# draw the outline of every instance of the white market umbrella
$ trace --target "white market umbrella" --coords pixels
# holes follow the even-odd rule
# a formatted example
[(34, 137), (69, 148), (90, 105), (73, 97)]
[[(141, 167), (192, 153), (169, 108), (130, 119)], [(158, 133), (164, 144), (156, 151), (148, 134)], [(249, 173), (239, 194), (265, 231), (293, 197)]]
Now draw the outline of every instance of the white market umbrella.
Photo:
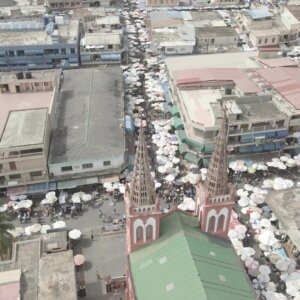
[(86, 194), (82, 195), (81, 199), (85, 202), (88, 202), (92, 200), (92, 195), (90, 194)]
[(245, 190), (248, 191), (252, 191), (253, 190), (253, 186), (249, 184), (245, 184), (244, 187)]
[(265, 265), (260, 265), (259, 268), (259, 272), (262, 274), (269, 275), (271, 272), (271, 270), (269, 266)]
[(247, 232), (247, 228), (246, 226), (241, 224), (237, 224), (236, 226), (235, 224), (234, 230), (239, 233), (245, 233)]
[(36, 223), (34, 224), (29, 227), (30, 232), (34, 234), (35, 233), (41, 232), (40, 231), (42, 227), (42, 225), (38, 223)]
[(43, 224), (40, 232), (43, 234), (47, 233), (48, 230), (51, 229), (51, 226), (46, 224), (44, 226)]
[(249, 200), (251, 200), (247, 197), (241, 197), (240, 201), (239, 199), (238, 201), (238, 205), (242, 207), (245, 207), (249, 205)]
[(53, 226), (54, 229), (63, 228), (65, 228), (66, 227), (66, 223), (63, 221), (58, 221), (54, 223)]
[[(249, 247), (246, 247), (242, 249), (241, 252), (241, 259), (244, 261), (251, 257), (255, 254), (255, 250), (253, 248)], [(253, 263), (253, 262), (254, 261), (250, 262)]]
[(6, 204), (2, 204), (4, 205), (0, 206), (0, 212), (6, 212), (8, 208), (8, 205)]
[(281, 259), (277, 261), (275, 265), (278, 270), (286, 272), (289, 271), (291, 274), (295, 269), (296, 263), (290, 259), (288, 258), (281, 258)]
[(77, 240), (81, 237), (81, 231), (77, 229), (74, 229), (70, 231), (69, 234), (68, 233), (70, 239)]
[(260, 242), (266, 246), (271, 246), (277, 243), (278, 241), (275, 237), (273, 232), (269, 230), (266, 230), (261, 233), (260, 233), (258, 238)]
[(262, 227), (268, 228), (271, 227), (271, 223), (270, 220), (264, 218), (262, 219), (261, 219), (260, 223)]
[(170, 174), (166, 176), (165, 180), (168, 182), (173, 182), (175, 179), (174, 175)]
[(20, 227), (17, 227), (11, 230), (7, 230), (7, 232), (11, 234), (14, 237), (12, 238), (16, 238), (22, 236), (25, 232), (24, 228)]
[(74, 203), (81, 203), (81, 201), (80, 197), (76, 196), (74, 197), (72, 197), (71, 201)]
[(250, 213), (250, 219), (257, 220), (259, 220), (261, 218), (261, 214), (259, 212), (255, 211), (254, 211)]
[(268, 291), (264, 291), (263, 294), (265, 296), (266, 300), (286, 300), (287, 298), (283, 294), (274, 292), (270, 290), (266, 290)]

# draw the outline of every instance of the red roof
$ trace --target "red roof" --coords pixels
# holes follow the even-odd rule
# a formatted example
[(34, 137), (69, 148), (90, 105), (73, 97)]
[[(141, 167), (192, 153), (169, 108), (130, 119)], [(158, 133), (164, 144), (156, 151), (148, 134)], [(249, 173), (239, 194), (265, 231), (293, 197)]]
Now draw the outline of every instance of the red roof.
[(183, 84), (198, 83), (212, 81), (233, 81), (236, 86), (240, 90), (245, 93), (257, 93), (261, 91), (250, 79), (247, 74), (247, 70), (243, 69), (218, 69), (202, 68), (194, 69), (178, 71), (174, 72), (174, 78), (177, 84)]
[(287, 57), (278, 57), (280, 58), (264, 59), (258, 59), (259, 61), (268, 67), (272, 68), (277, 67), (297, 67), (298, 65), (298, 63), (294, 61)]
[(3, 300), (16, 300), (20, 299), (20, 286), (19, 282), (14, 282), (16, 283), (10, 283), (2, 285), (0, 285), (0, 299)]
[(262, 48), (258, 48), (259, 52), (277, 52), (281, 50), (279, 47), (260, 47)]
[(281, 67), (279, 68), (269, 68), (256, 70), (256, 72), (260, 74), (270, 85), (297, 109), (300, 109), (300, 68), (287, 68)]

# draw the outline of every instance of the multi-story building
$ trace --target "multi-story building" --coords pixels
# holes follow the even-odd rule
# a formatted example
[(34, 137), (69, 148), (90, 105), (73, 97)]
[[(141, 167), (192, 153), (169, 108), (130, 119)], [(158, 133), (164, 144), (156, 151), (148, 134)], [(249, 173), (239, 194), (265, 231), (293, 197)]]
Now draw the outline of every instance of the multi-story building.
[(22, 187), (24, 192), (37, 190), (37, 188), (47, 190), (48, 182), (48, 172), (47, 161), (49, 149), (51, 127), (54, 121), (54, 116), (61, 74), (60, 70), (50, 71), (34, 72), (2, 73), (0, 77), (0, 95), (1, 109), (0, 130), (1, 134), (0, 145), (1, 156), (0, 163), (0, 188), (8, 188), (8, 194), (12, 193), (15, 187), (19, 188)]
[(167, 65), (170, 76), (170, 86), (174, 101), (172, 122), (180, 143), (180, 150), (183, 156), (195, 162), (201, 162), (206, 165), (214, 147), (214, 140), (215, 132), (219, 130), (221, 113), (220, 102), (226, 103), (229, 126), (228, 151), (231, 156), (246, 156), (250, 157), (255, 154), (290, 152), (299, 154), (300, 148), (300, 106), (299, 101), (300, 79), (300, 69), (289, 63), (288, 58), (277, 58), (260, 60), (264, 67), (246, 62), (230, 68), (226, 62), (236, 61), (245, 54), (215, 54), (207, 64), (203, 59), (175, 58), (167, 60)]
[(113, 64), (117, 64), (121, 63), (125, 56), (125, 49), (123, 41), (123, 32), (121, 23), (120, 18), (118, 14), (105, 15), (107, 16), (93, 18), (89, 21), (85, 22), (84, 27), (84, 31), (82, 35), (80, 50), (80, 58), (81, 64), (86, 65), (105, 64), (109, 63)]
[(47, 182), (48, 178), (47, 160), (50, 140), (51, 127), (48, 114), (48, 110), (45, 107), (40, 109), (10, 111), (0, 142), (0, 151), (1, 155), (0, 164), (1, 171), (0, 184), (3, 187), (8, 187)]
[(281, 14), (272, 15), (266, 7), (261, 8), (245, 10), (241, 15), (243, 24), (246, 30), (250, 32), (249, 38), (253, 45), (256, 47), (272, 46), (277, 45), (281, 43), (287, 43), (291, 44), (295, 43), (299, 33), (300, 27), (300, 23), (286, 7)]
[(0, 24), (0, 71), (43, 69), (76, 67), (79, 66), (79, 56), (78, 52), (79, 42), (79, 20), (68, 20), (62, 19), (60, 25), (51, 22), (46, 25), (40, 22), (8, 22)]
[(175, 7), (180, 5), (180, 1), (178, 0), (147, 0), (146, 3), (147, 6), (150, 7)]
[(241, 2), (238, 0), (213, 0), (210, 2), (216, 6), (234, 6), (239, 4)]
[(196, 52), (200, 53), (219, 52), (224, 52), (224, 47), (231, 50), (236, 49), (238, 42), (238, 35), (237, 31), (233, 28), (225, 27), (195, 27), (196, 37)]
[(123, 124), (124, 115), (123, 84), (122, 70), (118, 67), (105, 67), (101, 69), (86, 69), (68, 70), (64, 71), (64, 80), (62, 84), (60, 95), (60, 100), (58, 104), (55, 123), (52, 132), (52, 138), (48, 163), (50, 178), (55, 180), (59, 180), (57, 188), (72, 187), (89, 183), (98, 183), (98, 177), (114, 175), (118, 175), (125, 166), (127, 161), (127, 154), (125, 146), (125, 130)]

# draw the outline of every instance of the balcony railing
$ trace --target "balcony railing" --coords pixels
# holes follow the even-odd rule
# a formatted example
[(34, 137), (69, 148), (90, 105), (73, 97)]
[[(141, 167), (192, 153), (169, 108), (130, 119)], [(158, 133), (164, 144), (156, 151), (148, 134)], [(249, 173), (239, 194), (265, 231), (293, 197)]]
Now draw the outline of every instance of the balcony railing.
[(230, 129), (229, 131), (229, 135), (234, 135), (249, 134), (253, 133), (270, 131), (283, 130), (288, 128), (282, 125), (278, 125), (275, 127), (274, 127), (270, 125), (266, 125), (264, 126), (254, 126), (250, 129), (251, 130), (242, 128), (238, 129)]

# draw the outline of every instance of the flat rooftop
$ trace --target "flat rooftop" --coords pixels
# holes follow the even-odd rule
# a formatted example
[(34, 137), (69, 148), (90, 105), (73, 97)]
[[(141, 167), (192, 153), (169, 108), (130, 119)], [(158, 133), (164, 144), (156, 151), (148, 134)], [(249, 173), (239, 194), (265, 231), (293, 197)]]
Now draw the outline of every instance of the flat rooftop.
[(222, 96), (218, 90), (208, 90), (196, 89), (194, 90), (180, 90), (181, 98), (186, 111), (187, 112), (189, 121), (195, 125), (198, 125), (206, 127), (214, 127), (216, 118), (215, 114), (218, 112), (213, 109), (211, 103), (217, 104), (219, 98), (220, 100)]
[(3, 130), (10, 111), (18, 110), (22, 110), (42, 108), (47, 108), (50, 113), (52, 109), (53, 92), (36, 92), (32, 93), (18, 93), (14, 94), (0, 93), (0, 108), (1, 106), (0, 115), (0, 135), (2, 135)]
[(280, 222), (283, 228), (286, 232), (292, 241), (295, 246), (300, 250), (300, 230), (299, 232), (300, 224), (300, 217), (299, 213), (300, 207), (300, 188), (295, 188), (293, 189), (277, 191), (273, 191), (269, 192), (266, 198), (266, 201), (268, 205), (273, 211)]
[(198, 38), (202, 38), (207, 36), (212, 37), (219, 37), (228, 36), (232, 37), (236, 36), (237, 38), (238, 34), (237, 32), (234, 28), (226, 27), (199, 27), (194, 29)]
[(40, 242), (39, 238), (34, 240), (29, 240), (18, 242), (14, 244), (15, 250), (14, 254), (15, 256), (15, 261), (19, 262), (21, 266), (22, 273), (21, 280), (20, 298), (23, 300), (38, 300), (38, 267), (40, 256)]
[(185, 45), (189, 44), (191, 45), (195, 45), (195, 30), (193, 27), (185, 26), (178, 26), (180, 27), (172, 28), (165, 28), (157, 29), (153, 30), (153, 34), (156, 41), (160, 43), (161, 46), (165, 46), (166, 47), (176, 45)]
[(120, 45), (121, 43), (121, 39), (120, 34), (117, 30), (116, 32), (100, 32), (90, 33), (86, 33), (84, 37), (84, 42), (83, 42), (85, 46), (90, 46), (105, 45), (109, 44)]
[(254, 60), (257, 56), (258, 52), (253, 52), (227, 53), (216, 54), (198, 55), (181, 56), (177, 57), (166, 58), (166, 64), (168, 69), (171, 74), (176, 71), (184, 70), (188, 69), (207, 68), (239, 68), (237, 69), (246, 68), (260, 68), (259, 64)]
[(300, 20), (300, 6), (298, 5), (290, 5), (286, 6), (286, 10), (287, 8), (299, 22)]
[(240, 122), (262, 122), (276, 119), (276, 120), (280, 119), (284, 119), (287, 117), (284, 113), (279, 110), (272, 100), (266, 101), (261, 100), (263, 101), (252, 101), (248, 103), (244, 103), (242, 104), (238, 103), (238, 107), (244, 112), (248, 112), (240, 115), (239, 123)]
[(153, 29), (154, 28), (171, 27), (183, 25), (183, 17), (181, 13), (181, 12), (173, 10), (161, 10), (157, 11), (153, 11), (149, 13), (149, 17), (151, 24), (151, 28)]
[(61, 89), (60, 98), (58, 102), (55, 122), (52, 133), (52, 140), (48, 164), (89, 160), (102, 158), (109, 159), (122, 154), (125, 150), (125, 135), (121, 123), (124, 117), (123, 78), (122, 70), (118, 67), (106, 67), (101, 69), (77, 69), (64, 71), (64, 80)]
[(252, 34), (256, 37), (266, 37), (266, 36), (268, 37), (273, 35), (276, 36), (278, 35), (278, 31), (279, 30), (271, 28), (273, 29), (252, 30), (251, 29), (251, 34)]
[(10, 111), (6, 124), (1, 137), (0, 144), (0, 148), (20, 147), (25, 146), (38, 145), (44, 143), (44, 136), (46, 129), (47, 125), (48, 109), (33, 109), (35, 110)]
[(39, 277), (38, 286), (38, 299), (41, 300), (55, 300), (53, 299), (77, 300), (77, 292), (75, 276), (75, 268), (73, 260), (73, 251), (69, 250), (69, 251), (60, 252), (46, 255), (40, 259), (38, 273)]
[(17, 72), (1, 72), (0, 75), (0, 84), (7, 83), (16, 82), (21, 82), (24, 80), (24, 82), (45, 80), (54, 81), (57, 75), (58, 76), (59, 76), (61, 71), (59, 70), (44, 70), (42, 71), (30, 71), (31, 77), (30, 79), (26, 78), (22, 79), (17, 79), (17, 75), (16, 77)]
[[(36, 45), (55, 44), (52, 40), (51, 35), (48, 35), (45, 30), (34, 30), (30, 29), (26, 30), (27, 29), (19, 30), (8, 30), (2, 29), (0, 32), (0, 44), (2, 48), (6, 46), (25, 46)], [(79, 26), (79, 20), (72, 20), (67, 22), (63, 25), (59, 26), (58, 30), (59, 32), (59, 39), (60, 37), (59, 43), (76, 43), (78, 34)], [(1, 25), (7, 23), (2, 23)], [(19, 23), (22, 24), (22, 22)]]

